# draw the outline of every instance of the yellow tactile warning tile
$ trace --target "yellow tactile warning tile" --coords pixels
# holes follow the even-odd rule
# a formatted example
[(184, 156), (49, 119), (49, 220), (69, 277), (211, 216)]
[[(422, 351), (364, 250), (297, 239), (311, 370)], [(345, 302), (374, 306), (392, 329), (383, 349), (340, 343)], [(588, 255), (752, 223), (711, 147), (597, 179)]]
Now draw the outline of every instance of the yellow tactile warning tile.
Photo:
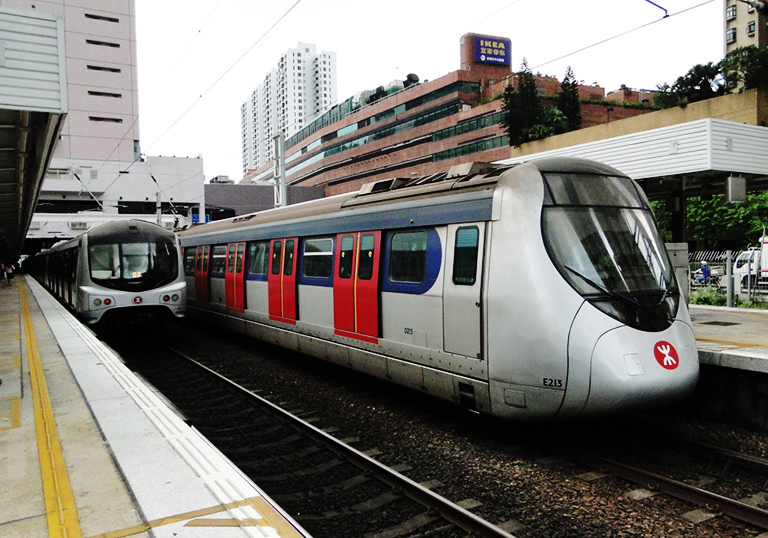
[[(287, 521), (262, 497), (253, 497), (242, 500), (188, 512), (150, 521), (141, 525), (93, 536), (89, 538), (122, 538), (132, 536), (161, 526), (189, 520), (185, 525), (191, 527), (267, 527), (275, 529), (280, 538), (301, 538), (302, 534), (298, 531)], [(227, 518), (208, 519), (204, 517), (232, 509), (247, 506), (254, 508), (261, 515), (261, 519), (239, 519)]]
[(50, 538), (79, 538), (81, 534), (79, 520), (60, 441), (58, 435), (55, 419), (40, 356), (37, 346), (37, 340), (30, 313), (23, 281), (20, 280), (19, 290), (22, 310), (23, 324), (34, 408), (35, 424), (49, 534)]

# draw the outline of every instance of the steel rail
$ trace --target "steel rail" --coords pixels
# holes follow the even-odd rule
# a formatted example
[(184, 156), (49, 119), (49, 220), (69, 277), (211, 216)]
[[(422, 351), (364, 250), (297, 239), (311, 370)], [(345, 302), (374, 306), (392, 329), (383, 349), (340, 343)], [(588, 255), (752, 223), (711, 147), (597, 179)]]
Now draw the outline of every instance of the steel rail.
[(764, 529), (768, 529), (768, 511), (737, 500), (732, 499), (647, 471), (577, 449), (560, 447), (558, 451), (579, 462), (588, 466), (608, 470), (616, 476), (640, 485), (647, 485), (650, 489), (660, 491), (677, 498), (695, 503), (712, 510)]
[(278, 415), (294, 428), (316, 441), (322, 443), (338, 454), (374, 476), (391, 487), (396, 489), (407, 497), (460, 528), (481, 538), (516, 538), (509, 533), (428, 489), (372, 458), (364, 454), (261, 397), (179, 351), (166, 345), (169, 350), (236, 389)]

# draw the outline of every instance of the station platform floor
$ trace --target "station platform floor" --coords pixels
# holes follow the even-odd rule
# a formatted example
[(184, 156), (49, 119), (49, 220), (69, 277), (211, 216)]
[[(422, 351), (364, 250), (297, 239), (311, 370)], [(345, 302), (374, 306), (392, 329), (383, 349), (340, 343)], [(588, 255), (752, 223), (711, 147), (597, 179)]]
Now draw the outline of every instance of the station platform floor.
[(700, 363), (754, 372), (768, 372), (768, 310), (728, 308), (690, 305), (690, 312), (697, 341)]
[(121, 360), (33, 280), (18, 274), (11, 286), (0, 286), (0, 505), (0, 535), (5, 538), (66, 537), (172, 537), (189, 538), (216, 537), (303, 537), (310, 536), (194, 429), (188, 425), (122, 364)]

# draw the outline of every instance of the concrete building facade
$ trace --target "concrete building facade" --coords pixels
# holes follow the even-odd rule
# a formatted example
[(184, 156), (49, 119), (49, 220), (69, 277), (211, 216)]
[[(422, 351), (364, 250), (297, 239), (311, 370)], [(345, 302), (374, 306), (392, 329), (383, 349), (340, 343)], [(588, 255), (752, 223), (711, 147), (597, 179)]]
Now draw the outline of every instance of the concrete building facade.
[(725, 18), (724, 41), (726, 54), (739, 47), (754, 46), (764, 48), (768, 46), (768, 5), (763, 1), (724, 0)]
[(243, 171), (261, 166), (274, 158), (273, 138), (281, 132), (288, 137), (301, 130), (319, 115), (328, 110), (337, 102), (337, 69), (335, 52), (322, 51), (317, 52), (314, 44), (299, 43), (296, 48), (287, 50), (281, 57), (276, 68), (270, 69), (264, 78), (263, 83), (256, 87), (241, 107), (241, 123)]
[(140, 154), (135, 11), (135, 0), (46, 0), (33, 3), (19, 0), (0, 0), (0, 6), (28, 12), (44, 13), (62, 21), (64, 29), (68, 114), (55, 143), (53, 154), (44, 178), (23, 251), (29, 254), (49, 246), (58, 240), (79, 235), (85, 225), (117, 219), (138, 218), (156, 221), (158, 198), (163, 214), (160, 219), (166, 227), (191, 223), (191, 212), (204, 200), (202, 159), (154, 157), (146, 158)]

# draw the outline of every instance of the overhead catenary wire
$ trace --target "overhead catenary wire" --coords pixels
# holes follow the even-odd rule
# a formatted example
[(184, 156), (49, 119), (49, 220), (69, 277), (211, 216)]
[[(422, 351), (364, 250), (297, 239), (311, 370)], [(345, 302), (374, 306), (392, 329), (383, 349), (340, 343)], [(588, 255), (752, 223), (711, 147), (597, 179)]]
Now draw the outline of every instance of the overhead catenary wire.
[[(204, 91), (200, 95), (197, 99), (168, 126), (147, 148), (148, 149), (152, 147), (161, 139), (187, 114), (220, 82), (224, 79), (231, 70), (238, 64), (286, 17), (300, 4), (302, 0), (296, 0), (252, 45), (236, 60)], [(123, 171), (117, 173), (115, 179), (103, 190), (105, 191), (111, 187), (121, 176)], [(138, 120), (138, 114), (133, 123), (126, 132), (130, 132), (133, 127)], [(110, 156), (114, 153), (121, 142), (125, 139), (125, 134), (124, 136), (110, 154)], [(136, 159), (126, 168), (126, 172), (135, 163), (141, 159)], [(213, 13), (213, 11), (206, 20), (204, 24), (209, 20)]]

